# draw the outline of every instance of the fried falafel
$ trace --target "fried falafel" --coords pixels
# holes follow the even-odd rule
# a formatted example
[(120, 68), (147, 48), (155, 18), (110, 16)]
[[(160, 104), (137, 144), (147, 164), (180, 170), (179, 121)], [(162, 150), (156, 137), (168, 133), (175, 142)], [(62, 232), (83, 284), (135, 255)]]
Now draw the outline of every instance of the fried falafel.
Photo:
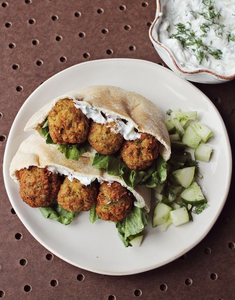
[(120, 151), (120, 154), (122, 159), (130, 169), (137, 171), (145, 170), (152, 165), (153, 161), (158, 157), (159, 151), (159, 143), (156, 138), (149, 134), (145, 133), (141, 133), (141, 137), (134, 140), (129, 140), (124, 142), (122, 147)]
[(80, 109), (76, 108), (74, 104), (72, 99), (60, 99), (54, 106), (51, 110), (48, 115), (48, 122), (49, 132), (53, 142), (62, 145), (69, 144), (82, 143), (87, 140), (87, 138), (89, 131), (89, 120), (86, 116)]
[(96, 202), (97, 197), (98, 193), (98, 183), (96, 182), (92, 182), (91, 184), (87, 185), (82, 184), (79, 180), (75, 178), (71, 181), (70, 181), (68, 177), (66, 177), (60, 188), (57, 199), (58, 204), (63, 208), (68, 211), (73, 212), (89, 211), (91, 208)]
[(119, 183), (117, 182), (107, 183), (109, 182), (103, 182), (100, 186), (99, 193), (97, 198), (96, 211), (97, 214), (102, 220), (116, 222), (123, 220), (126, 216), (131, 210), (135, 199), (134, 195)]
[(115, 153), (119, 150), (121, 146), (123, 141), (123, 137), (121, 133), (118, 132), (118, 130), (116, 122), (108, 122), (104, 124), (96, 123), (97, 122), (92, 122), (90, 127), (90, 131), (88, 136), (88, 140), (91, 146), (99, 153), (105, 155), (110, 155)]
[(19, 179), (20, 193), (22, 200), (30, 206), (36, 208), (34, 207), (50, 206), (57, 197), (58, 192), (61, 184), (61, 178), (57, 173), (53, 173), (47, 170), (47, 168), (41, 168), (34, 166), (22, 169), (17, 172), (17, 175)]

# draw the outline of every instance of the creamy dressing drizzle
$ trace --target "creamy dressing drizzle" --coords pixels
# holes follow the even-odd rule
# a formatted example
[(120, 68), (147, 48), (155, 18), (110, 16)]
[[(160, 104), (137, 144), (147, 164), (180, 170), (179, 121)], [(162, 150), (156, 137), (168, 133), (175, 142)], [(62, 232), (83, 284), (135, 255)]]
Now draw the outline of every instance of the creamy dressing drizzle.
[(104, 114), (99, 110), (93, 107), (89, 104), (85, 102), (81, 101), (74, 100), (75, 106), (76, 108), (81, 109), (81, 110), (87, 117), (92, 119), (95, 122), (102, 124), (104, 124), (108, 122), (115, 122), (117, 126), (117, 130), (114, 131), (117, 133), (121, 133), (126, 140), (133, 140), (140, 137), (140, 134), (135, 130), (135, 126), (129, 122), (125, 122), (117, 116), (113, 115), (106, 115), (104, 118)]
[(73, 173), (70, 171), (69, 171), (65, 169), (67, 168), (58, 166), (56, 167), (52, 166), (48, 166), (47, 168), (50, 172), (55, 173), (63, 174), (63, 175), (68, 177), (68, 178), (72, 183), (72, 181), (74, 178), (79, 180), (82, 184), (87, 185), (91, 184), (96, 178), (97, 177), (91, 176), (81, 176), (75, 173)]
[[(169, 0), (164, 2), (163, 11), (159, 13), (159, 17), (162, 17), (158, 32), (158, 37), (160, 42), (170, 49), (179, 62), (180, 66), (183, 70), (190, 71), (196, 68), (207, 68), (219, 73), (223, 73), (235, 68), (235, 0), (226, 0), (222, 1), (218, 0)], [(178, 24), (183, 24), (187, 30), (186, 36), (181, 29), (179, 30)], [(184, 44), (179, 40), (187, 39)], [(195, 34), (195, 39), (192, 38), (192, 34)], [(221, 52), (221, 59), (219, 56), (220, 50)]]

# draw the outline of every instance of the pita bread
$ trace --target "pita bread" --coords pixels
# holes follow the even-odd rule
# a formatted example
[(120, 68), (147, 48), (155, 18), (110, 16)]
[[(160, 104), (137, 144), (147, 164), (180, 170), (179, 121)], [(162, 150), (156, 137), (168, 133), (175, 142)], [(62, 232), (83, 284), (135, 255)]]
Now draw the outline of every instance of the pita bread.
[(31, 166), (36, 166), (42, 168), (48, 168), (50, 171), (59, 173), (62, 175), (69, 176), (69, 178), (76, 178), (86, 185), (95, 180), (96, 179), (100, 182), (106, 181), (110, 182), (117, 181), (133, 193), (136, 199), (135, 205), (141, 208), (145, 207), (148, 212), (150, 210), (151, 192), (148, 188), (141, 186), (134, 189), (134, 190), (129, 187), (117, 176), (110, 175), (99, 169), (92, 167), (92, 163), (90, 157), (82, 157), (77, 161), (67, 160), (64, 155), (54, 147), (45, 143), (38, 133), (35, 133), (22, 142), (18, 150), (12, 160), (10, 166), (10, 176), (15, 180), (13, 181), (18, 182), (17, 173), (20, 169), (27, 168)]
[(34, 130), (40, 131), (39, 125), (43, 123), (47, 117), (48, 114), (57, 101), (64, 98), (68, 98), (73, 99), (75, 106), (86, 105), (106, 115), (116, 118), (124, 119), (134, 128), (141, 132), (149, 133), (150, 134), (157, 138), (160, 143), (159, 151), (162, 157), (166, 160), (170, 159), (171, 151), (169, 135), (164, 123), (164, 117), (163, 112), (150, 101), (143, 96), (134, 92), (129, 91), (113, 86), (89, 86), (69, 92), (51, 101), (34, 114), (25, 126), (25, 131)]

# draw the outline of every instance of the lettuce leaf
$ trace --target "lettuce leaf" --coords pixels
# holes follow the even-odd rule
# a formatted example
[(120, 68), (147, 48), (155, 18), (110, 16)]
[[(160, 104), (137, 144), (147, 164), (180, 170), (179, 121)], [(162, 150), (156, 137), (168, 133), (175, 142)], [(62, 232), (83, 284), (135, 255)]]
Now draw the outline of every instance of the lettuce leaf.
[(89, 220), (92, 224), (93, 223), (97, 220), (100, 219), (96, 212), (96, 205), (93, 205), (90, 210), (89, 213)]
[(133, 188), (137, 185), (144, 185), (150, 188), (153, 188), (162, 183), (166, 180), (167, 176), (167, 164), (165, 160), (160, 156), (146, 171), (135, 171), (128, 168), (126, 164), (122, 161), (120, 157), (117, 157), (113, 155), (103, 155), (96, 153), (92, 163), (93, 167), (106, 170), (108, 174), (113, 175), (119, 176), (129, 187)]
[[(142, 233), (145, 227), (148, 223), (148, 213), (143, 209), (137, 208), (139, 207), (134, 206), (131, 212), (128, 213), (124, 220), (115, 223), (116, 227), (118, 231), (118, 235), (121, 240), (126, 247), (132, 246), (131, 241), (136, 237)], [(95, 205), (91, 208), (90, 212), (89, 217), (90, 222), (93, 223), (97, 220), (101, 218), (96, 214)]]
[(55, 201), (51, 206), (45, 207), (40, 207), (39, 209), (44, 218), (48, 218), (59, 222), (64, 225), (69, 225), (73, 220), (76, 215), (76, 213), (72, 212), (70, 212), (64, 209)]
[(148, 221), (148, 213), (143, 209), (142, 209), (135, 206), (134, 207), (124, 220), (121, 221), (116, 223), (116, 229), (117, 227), (119, 237), (125, 246), (126, 247), (132, 246), (131, 245), (131, 240), (135, 237), (139, 235), (144, 229), (146, 225), (147, 227)]
[(78, 160), (83, 154), (89, 150), (89, 144), (87, 143), (83, 143), (85, 144), (78, 144), (62, 145), (58, 145), (57, 149), (62, 152), (67, 159), (74, 160)]

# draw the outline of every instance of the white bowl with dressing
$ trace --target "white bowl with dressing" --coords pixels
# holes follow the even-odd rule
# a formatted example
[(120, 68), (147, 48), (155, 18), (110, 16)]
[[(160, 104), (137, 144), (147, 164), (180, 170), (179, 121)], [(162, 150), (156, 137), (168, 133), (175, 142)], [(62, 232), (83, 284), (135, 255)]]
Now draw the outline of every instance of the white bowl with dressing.
[[(170, 69), (181, 77), (193, 82), (213, 84), (228, 82), (235, 78), (235, 23), (229, 19), (230, 7), (227, 7), (232, 1), (235, 6), (235, 0), (222, 2), (217, 1), (220, 8), (214, 6), (215, 0), (190, 0), (186, 1), (164, 0), (156, 0), (157, 6), (155, 18), (149, 30), (149, 37), (160, 57)], [(193, 34), (201, 27), (205, 30), (205, 34), (201, 31), (194, 45), (187, 46), (187, 51), (181, 42), (190, 43), (189, 39), (194, 39)], [(208, 25), (208, 32), (206, 32), (206, 27), (211, 20), (205, 20), (203, 14), (207, 15), (212, 12), (215, 23), (212, 30)], [(199, 51), (194, 51), (197, 47), (199, 39), (209, 43), (207, 46), (199, 46)], [(221, 34), (214, 37), (209, 34), (217, 29), (219, 31), (215, 34)], [(200, 50), (209, 48), (212, 55)], [(205, 56), (199, 63), (198, 53)], [(226, 23), (219, 23), (221, 18)], [(230, 41), (228, 43), (228, 33), (230, 36)], [(224, 4), (226, 6), (221, 8)]]

